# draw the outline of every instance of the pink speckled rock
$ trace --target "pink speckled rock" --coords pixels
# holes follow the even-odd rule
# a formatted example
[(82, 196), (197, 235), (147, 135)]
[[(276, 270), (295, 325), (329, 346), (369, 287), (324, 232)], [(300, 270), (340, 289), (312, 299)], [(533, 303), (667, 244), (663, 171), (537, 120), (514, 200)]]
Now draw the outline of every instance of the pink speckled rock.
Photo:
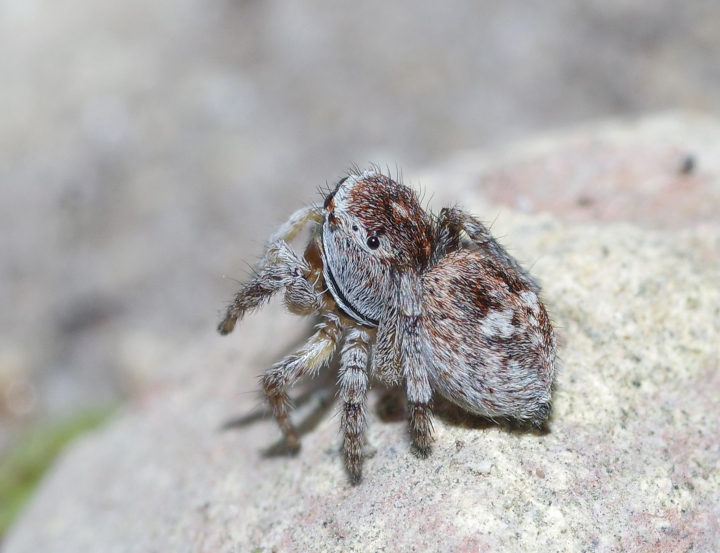
[[(549, 434), (538, 435), (460, 419), (448, 411), (436, 419), (434, 454), (424, 461), (410, 455), (405, 422), (389, 418), (386, 398), (373, 395), (363, 485), (349, 486), (339, 453), (339, 422), (332, 405), (310, 427), (297, 458), (263, 454), (280, 436), (272, 420), (261, 418), (222, 432), (222, 424), (258, 406), (256, 376), (307, 334), (308, 324), (282, 313), (278, 303), (251, 317), (229, 338), (214, 337), (212, 328), (156, 371), (144, 397), (105, 429), (78, 442), (59, 461), (5, 544), (6, 553), (54, 552), (417, 551), (715, 551), (720, 543), (720, 283), (717, 195), (720, 178), (720, 124), (675, 114), (632, 124), (610, 123), (515, 146), (496, 155), (466, 154), (418, 178), (437, 205), (458, 200), (493, 224), (494, 233), (539, 276), (560, 339), (562, 360)], [(297, 414), (302, 418), (321, 402), (326, 382), (317, 380), (314, 400)], [(482, 194), (484, 185), (491, 199), (524, 208), (525, 213), (490, 204)], [(676, 172), (689, 152), (697, 164), (689, 174)]]

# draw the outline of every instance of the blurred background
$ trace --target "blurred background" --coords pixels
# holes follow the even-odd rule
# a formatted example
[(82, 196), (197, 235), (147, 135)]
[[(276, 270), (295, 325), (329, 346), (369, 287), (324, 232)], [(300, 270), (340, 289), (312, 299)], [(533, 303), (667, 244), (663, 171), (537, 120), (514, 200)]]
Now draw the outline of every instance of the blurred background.
[[(98, 422), (109, 408), (135, 397), (160, 361), (198, 333), (213, 333), (221, 311), (260, 252), (267, 236), (296, 208), (319, 197), (315, 189), (339, 178), (352, 163), (419, 169), (462, 149), (495, 146), (537, 132), (610, 116), (630, 116), (679, 107), (720, 113), (720, 3), (716, 0), (481, 0), (337, 2), (333, 0), (0, 0), (0, 460), (0, 508), (22, 502), (1, 486), (33, 481), (67, 437)], [(27, 496), (29, 487), (11, 493)]]

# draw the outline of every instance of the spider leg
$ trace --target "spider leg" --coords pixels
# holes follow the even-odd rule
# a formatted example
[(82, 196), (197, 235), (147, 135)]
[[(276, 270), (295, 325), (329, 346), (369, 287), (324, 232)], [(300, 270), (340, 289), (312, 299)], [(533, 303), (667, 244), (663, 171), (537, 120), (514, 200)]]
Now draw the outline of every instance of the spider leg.
[(365, 331), (358, 328), (354, 328), (349, 331), (341, 353), (341, 364), (339, 374), (339, 395), (342, 402), (342, 409), (341, 426), (344, 431), (344, 438), (343, 445), (347, 468), (351, 481), (354, 485), (359, 483), (362, 477), (362, 458), (363, 436), (366, 425), (365, 403), (368, 385), (367, 367), (370, 335)]
[(302, 376), (306, 374), (314, 375), (331, 360), (343, 329), (338, 319), (333, 316), (326, 316), (323, 322), (318, 325), (316, 333), (296, 352), (286, 357), (266, 371), (262, 377), (262, 386), (274, 415), (290, 449), (294, 451), (299, 450), (299, 442), (297, 433), (289, 417), (289, 401), (285, 388), (293, 384)]
[(306, 315), (321, 309), (323, 305), (321, 294), (316, 292), (310, 280), (313, 270), (305, 259), (299, 258), (286, 242), (279, 241), (269, 247), (266, 254), (252, 278), (243, 285), (232, 304), (228, 307), (225, 317), (218, 327), (218, 331), (224, 335), (230, 333), (238, 322), (246, 313), (262, 306), (278, 291), (286, 288), (285, 303), (289, 310), (295, 314)]
[(458, 240), (460, 231), (464, 231), (473, 243), (477, 246), (486, 254), (493, 258), (503, 268), (510, 269), (517, 274), (519, 279), (536, 294), (540, 292), (540, 285), (496, 240), (487, 228), (478, 218), (454, 206), (453, 208), (443, 208), (440, 213), (438, 221), (439, 229), (449, 232), (445, 239), (452, 243)]
[(379, 323), (375, 343), (373, 349), (371, 368), (371, 374), (383, 382), (389, 385), (396, 385), (401, 381), (402, 375), (398, 356), (397, 343), (397, 320), (396, 311), (392, 306), (388, 306), (383, 314)]
[(404, 271), (400, 276), (400, 307), (399, 312), (400, 350), (402, 373), (405, 379), (407, 397), (411, 414), (410, 428), (413, 453), (422, 458), (426, 458), (431, 453), (432, 433), (432, 389), (428, 376), (428, 370), (423, 352), (420, 333), (422, 310), (422, 284), (419, 275)]
[(281, 289), (286, 288), (285, 303), (289, 310), (295, 314), (306, 315), (322, 308), (321, 295), (315, 292), (313, 284), (309, 280), (314, 271), (305, 259), (298, 257), (285, 240), (292, 240), (307, 223), (319, 220), (319, 212), (314, 208), (303, 208), (292, 215), (288, 221), (271, 238), (271, 242), (264, 257), (257, 265), (252, 278), (244, 284), (227, 310), (225, 317), (218, 327), (218, 331), (224, 335), (232, 332), (238, 320), (242, 318), (246, 312), (259, 308)]
[(270, 244), (280, 241), (284, 241), (288, 242), (292, 241), (303, 228), (310, 222), (319, 223), (323, 221), (322, 211), (315, 206), (309, 206), (296, 210), (289, 218), (270, 238)]

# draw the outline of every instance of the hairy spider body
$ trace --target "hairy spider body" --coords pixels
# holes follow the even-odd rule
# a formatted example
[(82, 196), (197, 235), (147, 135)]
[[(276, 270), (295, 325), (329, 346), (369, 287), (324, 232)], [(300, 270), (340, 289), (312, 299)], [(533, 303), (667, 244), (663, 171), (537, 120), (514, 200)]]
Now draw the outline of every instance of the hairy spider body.
[[(288, 399), (285, 389), (303, 375), (316, 373), (332, 359), (341, 341), (339, 383), (346, 464), (352, 484), (361, 481), (363, 435), (366, 423), (365, 400), (371, 377), (390, 384), (404, 383), (410, 409), (410, 427), (413, 452), (424, 458), (431, 452), (432, 400), (435, 391), (469, 412), (489, 417), (509, 417), (540, 426), (549, 416), (556, 347), (553, 330), (535, 280), (499, 245), (480, 221), (458, 208), (444, 208), (437, 217), (423, 210), (415, 191), (373, 170), (350, 175), (340, 181), (325, 199), (323, 206), (300, 209), (274, 234), (253, 278), (241, 288), (218, 329), (223, 334), (229, 333), (244, 314), (263, 305), (274, 293), (284, 290), (286, 307), (298, 315), (318, 314), (323, 320), (304, 347), (272, 366), (261, 379), (264, 392), (290, 448), (299, 448), (297, 435), (288, 415)], [(287, 245), (306, 225), (312, 225), (312, 237), (301, 258)]]

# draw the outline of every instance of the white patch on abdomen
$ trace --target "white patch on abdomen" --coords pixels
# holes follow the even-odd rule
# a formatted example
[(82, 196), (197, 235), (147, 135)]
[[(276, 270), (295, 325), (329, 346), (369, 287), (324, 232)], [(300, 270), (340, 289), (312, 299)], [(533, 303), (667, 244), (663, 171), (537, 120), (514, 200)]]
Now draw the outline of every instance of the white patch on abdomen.
[(507, 338), (513, 334), (515, 329), (512, 323), (513, 313), (513, 309), (506, 309), (501, 311), (494, 311), (488, 314), (483, 320), (480, 325), (480, 332), (485, 336), (489, 338), (496, 337)]
[(531, 291), (526, 291), (519, 294), (520, 298), (524, 305), (531, 309), (536, 314), (539, 310), (539, 303), (537, 295)]

